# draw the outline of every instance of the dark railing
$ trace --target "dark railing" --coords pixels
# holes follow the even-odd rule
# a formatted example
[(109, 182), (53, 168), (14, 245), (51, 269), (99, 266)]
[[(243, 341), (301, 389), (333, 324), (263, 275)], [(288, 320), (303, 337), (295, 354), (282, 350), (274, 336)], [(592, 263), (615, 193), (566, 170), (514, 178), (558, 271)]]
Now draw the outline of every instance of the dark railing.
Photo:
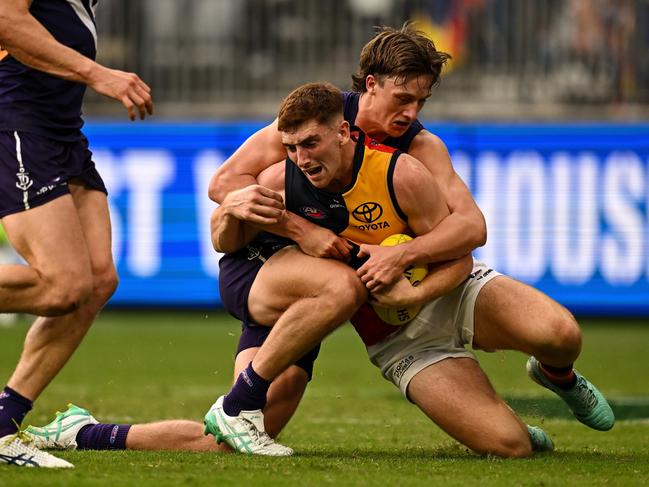
[[(272, 117), (281, 98), (294, 87), (306, 81), (327, 80), (348, 89), (361, 46), (372, 37), (375, 24), (397, 26), (412, 19), (435, 40), (440, 49), (451, 53), (454, 59), (423, 115), (428, 118), (476, 118), (499, 119), (540, 118), (647, 118), (649, 111), (649, 2), (645, 0), (101, 0), (98, 10), (101, 61), (114, 67), (136, 71), (153, 87), (159, 115), (174, 117)], [(113, 115), (118, 108), (90, 94), (87, 109), (93, 115)]]

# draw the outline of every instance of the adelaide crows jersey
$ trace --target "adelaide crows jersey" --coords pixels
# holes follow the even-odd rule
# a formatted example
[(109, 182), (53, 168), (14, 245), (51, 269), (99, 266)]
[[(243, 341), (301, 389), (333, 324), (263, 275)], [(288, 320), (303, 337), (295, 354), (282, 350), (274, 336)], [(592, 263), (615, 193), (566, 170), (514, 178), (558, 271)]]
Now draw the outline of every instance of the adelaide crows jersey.
[(397, 159), (401, 152), (378, 145), (365, 146), (366, 136), (359, 131), (353, 162), (353, 175), (351, 183), (340, 192), (330, 192), (314, 187), (300, 169), (290, 159), (286, 159), (285, 176), (285, 197), (287, 210), (299, 215), (320, 226), (330, 229), (335, 233), (355, 243), (379, 244), (383, 240), (394, 233), (408, 233), (407, 218), (399, 206), (394, 193), (392, 178)]
[[(31, 68), (24, 65), (4, 51), (0, 51), (0, 130), (14, 130), (34, 133), (61, 140), (73, 141), (81, 138), (80, 129), (83, 124), (81, 117), (81, 106), (86, 87), (82, 84), (61, 79)], [(94, 12), (98, 0), (33, 0), (29, 10), (32, 15), (47, 29), (58, 42), (77, 51), (88, 58), (95, 59), (96, 53), (96, 33)]]

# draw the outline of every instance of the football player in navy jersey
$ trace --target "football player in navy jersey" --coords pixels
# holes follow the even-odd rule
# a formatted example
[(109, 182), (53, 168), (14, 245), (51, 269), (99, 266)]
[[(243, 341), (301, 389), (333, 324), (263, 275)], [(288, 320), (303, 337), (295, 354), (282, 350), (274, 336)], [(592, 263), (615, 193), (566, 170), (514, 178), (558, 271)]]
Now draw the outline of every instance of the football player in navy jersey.
[(111, 231), (105, 186), (94, 165), (82, 128), (81, 107), (86, 86), (123, 104), (131, 121), (152, 114), (153, 107), (150, 89), (137, 75), (108, 68), (95, 62), (96, 46), (95, 11), (97, 0), (6, 0), (0, 3), (0, 210), (2, 223), (13, 246), (27, 264), (0, 265), (0, 312), (24, 312), (39, 316), (28, 332), (20, 360), (0, 395), (0, 463), (34, 467), (71, 467), (69, 463), (37, 450), (23, 441), (19, 428), (33, 402), (64, 365), (81, 341), (94, 319), (116, 288), (117, 278), (111, 254)]

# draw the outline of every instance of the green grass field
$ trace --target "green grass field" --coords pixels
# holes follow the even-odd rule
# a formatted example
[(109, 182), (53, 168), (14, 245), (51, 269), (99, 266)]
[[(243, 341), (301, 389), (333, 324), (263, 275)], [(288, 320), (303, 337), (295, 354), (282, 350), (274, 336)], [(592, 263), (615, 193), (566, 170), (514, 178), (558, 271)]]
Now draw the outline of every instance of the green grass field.
[[(610, 398), (619, 422), (607, 433), (593, 431), (573, 420), (561, 401), (526, 378), (523, 355), (511, 353), (480, 354), (480, 360), (495, 386), (528, 423), (542, 426), (552, 435), (557, 451), (527, 460), (502, 460), (477, 457), (449, 438), (402, 397), (366, 359), (364, 348), (350, 326), (343, 327), (325, 342), (311, 385), (297, 414), (282, 436), (282, 442), (298, 451), (295, 457), (278, 459), (214, 454), (121, 452), (63, 452), (59, 455), (77, 465), (72, 471), (29, 470), (0, 465), (0, 485), (26, 485), (154, 486), (181, 485), (446, 485), (589, 485), (649, 485), (649, 323), (620, 321), (596, 322), (582, 321), (585, 348), (577, 366)], [(140, 422), (179, 417), (200, 420), (217, 395), (227, 390), (231, 381), (233, 353), (238, 336), (238, 324), (227, 316), (213, 312), (112, 312), (104, 313), (64, 371), (45, 392), (25, 422), (39, 424), (50, 422), (54, 412), (72, 401), (90, 409), (100, 421)], [(0, 380), (6, 380), (15, 364), (27, 326), (23, 324), (0, 330)]]

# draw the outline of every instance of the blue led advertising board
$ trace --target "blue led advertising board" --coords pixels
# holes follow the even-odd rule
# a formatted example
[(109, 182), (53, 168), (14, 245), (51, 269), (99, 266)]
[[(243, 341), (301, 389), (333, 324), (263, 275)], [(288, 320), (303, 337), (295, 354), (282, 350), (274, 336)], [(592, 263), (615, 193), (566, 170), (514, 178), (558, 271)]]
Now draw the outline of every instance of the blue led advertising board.
[[(649, 315), (649, 124), (524, 124), (520, 125), (426, 124), (446, 142), (457, 172), (467, 184), (487, 219), (488, 244), (474, 254), (497, 270), (535, 286), (579, 314)], [(114, 306), (150, 305), (208, 307), (220, 306), (218, 290), (218, 254), (212, 249), (209, 237), (209, 217), (216, 205), (207, 198), (207, 185), (213, 172), (248, 136), (264, 125), (260, 123), (158, 123), (132, 124), (93, 122), (85, 126), (96, 162), (108, 188), (113, 225), (114, 253), (120, 276), (120, 287), (110, 303)]]

